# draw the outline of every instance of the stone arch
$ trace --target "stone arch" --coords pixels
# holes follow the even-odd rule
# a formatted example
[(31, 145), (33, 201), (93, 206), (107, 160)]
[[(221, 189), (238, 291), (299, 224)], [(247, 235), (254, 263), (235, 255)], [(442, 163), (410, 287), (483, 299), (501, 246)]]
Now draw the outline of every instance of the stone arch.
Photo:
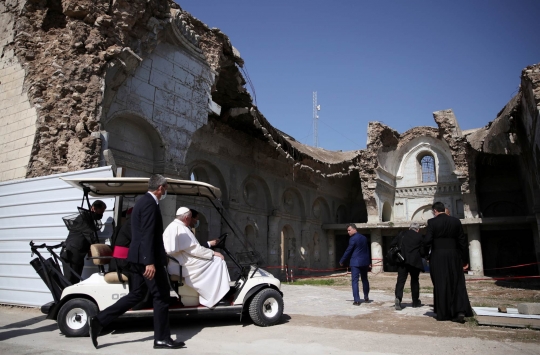
[(389, 202), (385, 202), (383, 203), (382, 212), (382, 222), (387, 222), (391, 221), (393, 217), (392, 212), (392, 208)]
[(336, 223), (342, 224), (348, 222), (348, 218), (347, 207), (346, 209), (345, 205), (341, 205), (337, 208), (336, 213)]
[(306, 211), (304, 202), (302, 196), (299, 191), (295, 188), (288, 188), (282, 193), (281, 203), (281, 207), (284, 212), (291, 215), (296, 216), (300, 216), (301, 220), (305, 220), (306, 216)]
[(248, 206), (263, 209), (268, 213), (269, 213), (273, 210), (272, 201), (270, 190), (266, 181), (259, 176), (251, 174), (247, 176), (244, 180), (241, 185), (242, 196), (244, 201)]
[(432, 205), (425, 205), (419, 208), (414, 212), (411, 220), (420, 221), (426, 221), (431, 218), (433, 217), (432, 212)]
[(197, 239), (201, 245), (206, 246), (209, 239), (209, 231), (208, 220), (204, 214), (199, 211), (197, 211), (198, 213), (198, 217), (199, 225), (195, 230), (194, 234)]
[(191, 162), (189, 166), (189, 175), (194, 177), (196, 181), (204, 182), (220, 188), (221, 192), (221, 200), (224, 205), (228, 203), (228, 188), (222, 173), (215, 165), (205, 160), (196, 160)]
[(322, 222), (323, 223), (331, 223), (331, 217), (329, 204), (327, 202), (323, 197), (317, 197), (313, 203), (312, 206), (312, 211), (311, 211), (314, 218)]
[(116, 115), (104, 123), (104, 128), (108, 133), (107, 147), (112, 153), (115, 163), (119, 166), (128, 168), (127, 172), (128, 176), (133, 176), (148, 175), (154, 173), (164, 173), (165, 169), (166, 153), (166, 146), (165, 142), (157, 128), (140, 116), (124, 112), (121, 114)]

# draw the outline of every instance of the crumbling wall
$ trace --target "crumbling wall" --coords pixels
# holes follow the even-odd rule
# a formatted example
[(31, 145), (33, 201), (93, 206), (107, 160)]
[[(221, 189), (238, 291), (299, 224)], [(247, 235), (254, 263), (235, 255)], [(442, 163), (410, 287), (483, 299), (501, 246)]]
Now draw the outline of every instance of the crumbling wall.
[(26, 168), (29, 162), (35, 135), (37, 114), (35, 110), (31, 105), (27, 94), (23, 87), (24, 85), (25, 70), (16, 56), (12, 45), (15, 37), (15, 25), (16, 13), (21, 10), (23, 2), (13, 1), (0, 2), (0, 181), (24, 178), (26, 174)]
[(146, 26), (151, 18), (165, 20), (169, 15), (170, 3), (165, 0), (156, 0), (148, 2), (144, 0), (122, 1), (28, 0), (23, 3), (20, 12), (14, 12), (16, 37), (10, 46), (26, 69), (25, 87), (31, 102), (38, 112), (37, 129), (33, 143), (31, 160), (28, 166), (27, 177), (38, 176), (58, 172), (96, 167), (99, 163), (100, 143), (98, 131), (101, 112), (103, 77), (107, 63), (120, 54), (122, 48), (129, 47), (141, 52), (150, 48), (152, 39)]
[[(523, 144), (525, 147), (524, 151), (529, 160), (528, 169), (535, 178), (536, 182), (536, 190), (540, 189), (540, 64), (529, 66), (522, 71), (521, 80), (521, 91), (522, 99), (520, 107), (521, 113), (521, 122), (525, 131), (525, 135)], [(540, 205), (540, 197), (538, 195), (536, 204)]]

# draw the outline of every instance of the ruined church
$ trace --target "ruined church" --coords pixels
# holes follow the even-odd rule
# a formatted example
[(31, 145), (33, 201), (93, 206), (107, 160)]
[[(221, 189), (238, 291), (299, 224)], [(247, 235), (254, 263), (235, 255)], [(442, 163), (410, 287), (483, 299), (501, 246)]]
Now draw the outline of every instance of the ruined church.
[[(383, 257), (392, 238), (414, 220), (422, 223), (431, 217), (431, 204), (436, 200), (444, 202), (453, 216), (460, 218), (468, 237), (472, 275), (497, 275), (500, 267), (540, 262), (540, 64), (522, 69), (519, 93), (484, 127), (463, 131), (451, 109), (433, 112), (434, 127), (415, 127), (402, 134), (379, 122), (368, 122), (367, 148), (355, 151), (337, 152), (304, 145), (272, 125), (259, 110), (247, 90), (241, 55), (225, 34), (195, 18), (171, 0), (118, 0), (110, 1), (68, 0), (7, 0), (0, 3), (0, 182), (4, 182), (110, 165), (130, 177), (159, 173), (169, 177), (207, 182), (222, 189), (222, 203), (242, 230), (245, 243), (232, 244), (232, 250), (246, 244), (261, 254), (277, 274), (287, 267), (304, 274), (335, 268), (349, 241), (344, 226), (352, 222), (370, 239), (374, 273), (393, 270)], [(200, 206), (201, 223), (196, 236), (202, 241), (220, 236), (224, 228), (208, 206)], [(164, 219), (171, 218), (182, 201), (170, 198), (163, 209)], [(538, 276), (540, 266), (533, 265), (518, 272)]]

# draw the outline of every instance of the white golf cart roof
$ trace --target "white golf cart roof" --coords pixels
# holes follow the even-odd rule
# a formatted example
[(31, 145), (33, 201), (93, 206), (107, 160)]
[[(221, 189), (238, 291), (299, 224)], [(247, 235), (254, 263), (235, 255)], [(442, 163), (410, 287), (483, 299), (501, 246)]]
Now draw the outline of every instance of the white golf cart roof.
[[(108, 196), (121, 195), (140, 195), (148, 192), (148, 184), (149, 178), (120, 178), (83, 178), (79, 179), (73, 178), (60, 178), (67, 183), (81, 190), (85, 187), (90, 188), (89, 195), (95, 197), (106, 195)], [(167, 178), (168, 189), (167, 194), (190, 196), (201, 196), (211, 198), (221, 198), (221, 193), (220, 189), (206, 183), (195, 181), (183, 180), (179, 180)]]

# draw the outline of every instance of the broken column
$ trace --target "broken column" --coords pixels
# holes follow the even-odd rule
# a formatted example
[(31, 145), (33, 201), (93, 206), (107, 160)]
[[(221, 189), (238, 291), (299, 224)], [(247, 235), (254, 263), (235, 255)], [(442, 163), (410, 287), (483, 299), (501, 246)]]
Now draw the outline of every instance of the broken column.
[(474, 275), (484, 275), (483, 266), (483, 261), (481, 245), (480, 226), (478, 225), (468, 225), (467, 230), (469, 245), (469, 257), (470, 261), (469, 264), (470, 268), (470, 272)]

